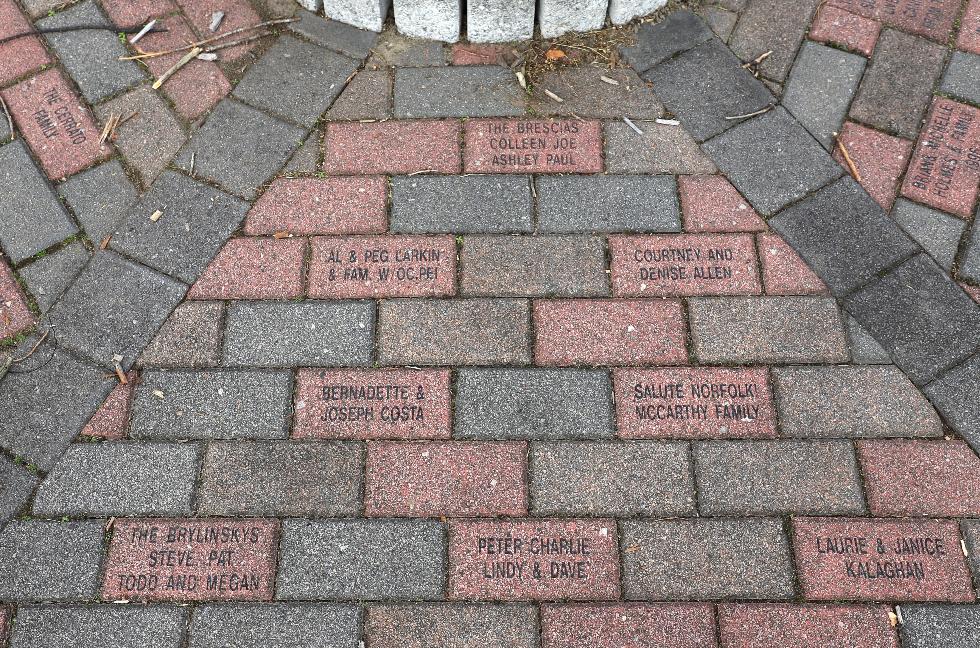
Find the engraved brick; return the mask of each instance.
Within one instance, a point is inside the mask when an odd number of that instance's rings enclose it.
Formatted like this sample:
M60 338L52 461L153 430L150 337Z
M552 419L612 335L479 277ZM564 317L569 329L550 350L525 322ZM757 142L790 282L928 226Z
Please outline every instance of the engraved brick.
M980 0L970 0L962 17L956 45L957 49L968 51L976 54L980 54Z
M656 648L712 648L716 646L716 626L713 607L709 604L639 603L627 603L612 605L556 605L550 604L541 606L542 648L588 647L593 648Z
M778 234L764 233L757 236L760 254L763 280L767 294L776 295L805 295L827 293L827 286L806 264L796 251Z
M721 639L725 648L810 648L816 646L846 646L850 648L900 648L889 617L891 609L887 606L779 604L721 604L718 612Z
M255 203L246 218L244 230L246 234L267 235L283 232L299 235L316 234L366 234L383 232L386 228L386 181L379 177L332 177L328 178L277 178Z
M876 202L886 210L890 210L895 200L899 185L899 181L905 169L912 147L911 141L896 137L850 122L846 122L839 137L860 175L862 186ZM834 158L845 167L846 163L839 144L834 152Z
M188 293L187 299L209 299L218 300L241 299L283 299L302 296L303 292L302 268L306 245L303 239L285 239L237 237L229 240L205 269Z
M684 221L684 230L694 232L737 232L760 231L766 228L765 222L727 179L720 175L698 175L694 176L679 176L677 180Z
M383 174L402 175L424 171L453 174L460 172L459 122L454 121L389 121L373 123L328 123L325 133L323 170L330 174Z
M810 39L820 42L841 45L850 50L858 52L866 56L871 56L881 29L881 24L875 20L855 14L828 3L820 7L810 29L809 35Z
M881 21L887 25L897 27L909 32L927 37L937 41L945 41L951 33L961 3L957 0L931 0L925 3L915 0L830 0L830 5L842 8L859 15Z
M0 86L20 76L49 62L50 58L37 36L32 36L9 41L0 45ZM21 12L15 0L0 0L0 39L30 31L31 25Z
M498 120L476 119L465 123L465 143L464 168L466 173L596 173L603 171L601 124L597 121L579 120Z

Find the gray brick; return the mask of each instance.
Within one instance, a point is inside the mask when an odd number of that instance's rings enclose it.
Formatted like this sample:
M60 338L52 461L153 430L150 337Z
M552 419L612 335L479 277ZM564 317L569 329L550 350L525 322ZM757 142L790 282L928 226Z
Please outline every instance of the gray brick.
M320 169L320 155L322 144L322 131L319 129L314 129L300 147L292 156L282 172L284 174L314 174Z
M924 248L937 263L947 271L951 270L966 223L960 218L902 199L896 201L891 216L907 234Z
M34 491L38 481L37 476L27 469L0 455L0 529L19 512Z
M670 176L565 175L561 176L538 176L535 181L537 189L539 229L544 232L568 233L579 232L679 232L682 226L675 179Z
M224 307L223 302L203 302L191 301L180 304L172 313L140 356L138 364L142 366L169 367L204 367L218 365L221 360L221 344Z
M671 14L664 20L658 24L649 23L641 25L637 31L637 41L635 46L620 48L620 54L637 72L642 73L660 63L711 38L713 33L700 18L688 11L678 11Z
M821 0L755 0L747 4L729 41L729 45L737 56L743 60L751 60L768 51L773 51L758 67L763 76L778 81L784 81L815 10Z
M980 105L980 55L968 52L954 51L942 79L939 90L944 93L965 101Z
M62 0L23 0L22 5L32 18L36 18L63 4Z
M102 604L81 606L24 606L19 609L11 648L44 648L58 646L72 646L76 648L128 648L134 646L152 646L156 648L177 648L182 645L187 616L186 608L171 606L127 606Z
M609 438L613 436L612 386L608 374L603 371L574 369L473 369L460 369L457 374L456 395L455 436L461 438L492 439L572 439Z
M844 171L820 146L805 129L782 108L778 108L743 123L704 144L704 148L721 170L761 214L768 216L840 176Z
M253 516L355 516L361 512L362 473L363 465L361 444L353 442L322 442L310 443L283 441L261 442L212 442L208 446L202 471L202 483L198 498L198 513L208 515Z
M232 646L239 648L354 648L358 643L361 612L356 606L319 603L280 604L276 603L247 604L200 605L195 608L190 628L190 648L226 648Z
M366 58L379 38L377 33L360 29L335 20L325 19L309 11L300 9L293 18L299 18L298 22L290 23L288 28L322 46L354 58Z
M41 311L46 312L71 283L90 259L91 255L82 243L76 241L53 253L47 255L20 269L19 273L27 285L28 290L35 299Z
M849 359L841 317L834 299L818 297L742 297L738 298L698 298L689 300L690 323L696 356L703 363L742 364L845 362Z
M441 648L465 648L473 646L484 648L538 648L537 614L533 606L514 604L421 603L409 604L371 605L367 610L364 635L371 648L431 648L434 636L439 638Z
M714 164L685 129L676 126L647 123L641 123L642 136L624 122L604 122L606 171L611 174L711 174L717 171Z
M904 648L969 648L980 645L980 605L902 605L903 623L900 627L900 634Z
M431 599L444 597L446 543L443 525L436 521L414 520L351 520L317 521L288 519L283 521L276 591L280 599L330 599L353 600Z
M702 9L703 18L717 37L724 42L728 41L733 31L738 19L738 14L734 12L719 6L707 6Z
M974 223L969 240L965 242L966 250L961 262L958 274L960 277L971 281L980 285L980 216L974 217ZM980 214L980 208L977 213Z
M303 303L243 302L233 303L228 309L224 348L225 361L228 365L285 367L306 366L361 366L369 364L372 358L374 323L374 307L372 302L362 301L317 302L308 301Z
M899 367L903 369L916 384L925 384L975 352L980 345L980 307L925 254L919 254L893 269L883 277L851 296L845 304L845 309L858 320L889 353Z
M695 514L695 496L688 444L681 442L638 441L634 442L537 442L532 444L530 459L530 498L533 515L645 517L675 517Z
M727 598L752 599L788 599L794 596L793 573L787 538L779 519L699 519L652 521L624 520L620 523L622 547L636 550L623 552L623 590L626 599L679 600L697 600Z
M610 69L594 67L569 67L556 71L543 73L535 83L530 100L530 105L535 114L547 114L588 118L620 118L625 116L635 120L640 119L652 120L663 116L663 107L651 88L631 69ZM564 100L559 103L544 93L545 88ZM600 77L619 81L617 86L604 81Z
M32 520L16 520L11 522L0 533L0 599L11 601L56 601L89 600L96 597L100 572L104 551L104 520L63 522Z
M59 186L58 190L75 214L85 232L94 243L99 243L107 236L113 233L135 203L138 196L136 188L126 174L118 159L114 159L71 177Z
M448 66L427 68L397 68L395 72L394 95L394 115L398 118L521 116L526 112L526 99L513 73L508 69L497 66Z
M190 515L192 493L198 473L198 447L193 444L106 442L106 443L72 444L38 489L32 509L35 514L87 516L98 515Z
M391 69L362 70L349 82L325 115L327 120L389 119L393 116L393 81Z
M170 371L148 370L143 373L136 389L132 411L131 434L132 438L165 439L212 439L285 438L288 434L288 419L292 390L292 375L284 371L228 370L196 371Z
M845 296L896 263L915 254L918 247L852 177L846 176L836 182L781 213L769 221L771 227L780 234L837 296Z
M891 359L887 352L853 317L847 316L846 321L848 337L853 363L868 365L883 364L891 364Z
M22 140L0 147L0 195L5 196L0 208L0 244L7 255L14 263L18 263L76 233L77 229L44 177L28 154Z
M980 355L975 355L972 359L953 369L924 388L925 392L951 428L966 439L976 451L980 453L980 399L976 398L980 390ZM980 569L977 570L978 578L980 578Z
M392 195L391 231L395 232L428 233L501 233L534 231L530 176L482 175L450 176L425 176L397 177L391 179Z
M969 554L968 559L973 575L974 582L980 591L980 520L962 520L960 524L962 532Z

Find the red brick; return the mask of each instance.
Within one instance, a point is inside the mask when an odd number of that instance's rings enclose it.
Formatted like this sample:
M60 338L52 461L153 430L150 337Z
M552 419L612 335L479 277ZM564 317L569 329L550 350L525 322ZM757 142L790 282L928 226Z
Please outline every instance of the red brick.
M680 302L675 300L580 300L538 300L534 302L533 319L536 328L535 357L538 365L617 365L686 364L685 329Z
M176 0L187 16L195 29L202 37L211 37L215 35L209 31L213 13L220 11L225 14L217 32L219 34L257 24L262 20L253 9L247 0ZM223 49L218 52L221 61L234 61L241 58L257 46L256 41L242 45ZM232 37L232 41L238 37Z
M601 125L598 121L570 120L473 119L465 122L465 173L597 173L603 170Z
M309 295L314 298L365 298L449 296L455 294L456 274L456 243L452 236L376 236L354 237L317 237L312 240L312 253L309 277Z
M912 516L962 517L980 515L980 459L966 443L960 441L876 440L858 442L858 454L864 471L865 485L870 510L874 515L905 517Z
M861 178L860 183L872 198L886 210L890 210L894 202L899 186L899 180L907 164L912 147L912 142L852 123L847 121L842 130L841 138ZM839 147L836 147L833 158L846 168L845 160Z
M805 598L811 600L945 601L954 602L973 601L975 597L969 572L961 550L959 529L955 520L893 520L846 518L794 518L793 523L793 542L799 578Z
M192 519L116 519L108 552L102 595L105 600L186 601L253 601L270 600L273 596L279 521L266 519L235 520L216 518Z
M526 442L368 442L365 473L365 513L369 516L390 516L423 517L515 516L526 515L528 503L526 480L528 447Z
M698 176L679 176L677 179L684 220L684 230L692 232L750 232L766 230L766 226L763 220L727 179L718 175L702 175Z
M449 527L449 599L508 600L613 600L618 598L620 575L615 521L610 519L562 520L451 521Z
M34 317L29 308L25 297L19 286L15 277L4 261L0 258L0 340L13 336L28 328L34 324Z
M229 240L207 267L188 293L188 299L283 299L302 296L303 292L302 268L306 244L305 239L284 239L237 237Z
M39 38L35 36L17 39L0 45L0 86L17 78L50 62L50 58L47 53ZM13 0L0 0L0 39L31 30L32 26L20 11L16 4Z
M700 368L614 369L618 436L625 438L768 438L777 436L775 408L765 368Z
M355 439L428 439L449 438L451 434L450 407L450 371L444 370L375 369L365 370L336 370L300 369L298 373L293 438Z
M629 603L610 605L542 605L542 648L711 648L717 646L713 606L694 602L688 604L658 603L648 604Z
M126 373L128 382L117 385L81 431L81 436L113 440L126 438L132 401L138 374L134 370Z
M10 624L10 608L4 605L0 605L0 646L6 646L6 641L8 633L8 629Z
M966 283L960 282L960 285L963 289L968 294L978 303L980 303L980 286L972 286Z
M903 195L919 202L966 218L970 218L980 182L980 109L943 98L936 98L933 102L907 172L902 191Z
M826 285L806 264L800 257L778 234L764 233L759 235L759 245L763 279L767 294L780 295L800 295L819 294L827 291Z
M452 45L451 52L451 60L453 65L505 65L505 55L509 48L501 45L465 43L457 43Z
M334 122L327 124L325 133L323 170L330 174L380 174L401 175L426 171L436 173L453 174L461 172L459 122L447 120L420 120L416 121L391 121L371 123L354 123Z
M146 24L151 18L165 15L177 10L171 0L102 0L102 6L109 17L117 26L125 28L132 27L139 28ZM157 47L151 47L146 44L149 34L138 41L138 46L145 51L157 51ZM192 42L197 39L184 40L182 44ZM157 26L163 26L164 21L158 21ZM169 28L169 20L166 28ZM148 59L148 63L154 59Z
M871 56L881 29L881 23L876 21L844 10L838 7L828 4L822 6L818 12L811 27L809 35L810 39L820 42L837 44L867 56Z
M387 226L386 204L387 196L386 180L380 177L336 177L332 178L277 178L256 202L246 218L244 231L248 234L274 234L278 232L287 232L295 234L366 234L384 232Z
M962 18L958 36L956 43L956 48L958 49L980 54L980 0L970 0Z
M851 648L898 648L899 644L889 616L890 607L885 606L772 604L721 604L719 608L719 621L721 640L725 648L804 648L837 646Z
M886 25L892 26L945 43L951 33L959 8L961 0L868 0L829 0L828 4L845 9L856 14L881 21Z
M108 156L111 152L111 146L99 144L100 132L87 108L69 87L59 72L52 69L22 82L0 93L5 100L21 133L41 162L43 168L50 179L58 179L71 175ZM64 126L65 122L71 126L71 132Z
M682 234L678 235L611 236L609 240L613 294L619 296L641 296L645 297L668 296L735 295L760 294L761 288L755 244L752 235L704 234Z

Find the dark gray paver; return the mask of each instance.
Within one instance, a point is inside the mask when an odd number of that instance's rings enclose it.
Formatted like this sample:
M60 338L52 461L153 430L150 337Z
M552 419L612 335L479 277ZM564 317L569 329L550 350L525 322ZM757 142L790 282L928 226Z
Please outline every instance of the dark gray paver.
M189 284L194 282L231 234L242 222L249 207L244 201L176 172L169 171L161 175L151 188L131 211L129 216L119 227L111 242L111 248L124 253L156 269ZM158 209L163 214L155 222L150 218Z
M537 648L539 636L536 611L531 605L509 604L423 603L419 604L384 604L368 606L366 614L364 634L371 648L429 648L434 637L439 637L444 648L462 648L466 646L478 646L482 648Z
M571 516L620 516L675 517L695 514L695 497L689 446L683 442L642 441L621 443L620 442L536 442L532 444L529 461L531 510L534 515Z
M282 172L284 174L298 173L311 174L317 172L320 167L320 154L322 146L322 131L319 129L314 129L300 147L292 156Z
M940 373L965 359L980 347L980 307L924 253L913 257L849 298L845 305L846 310L858 320L889 353L895 361L917 385L922 385L936 378Z
M282 367L307 366L359 366L369 364L372 356L375 319L373 302L361 301L309 301L300 303L254 302L237 302L230 305L226 316L227 324L224 343L225 364L237 366L259 366Z
M202 481L198 496L198 513L206 515L259 516L357 516L361 510L362 475L363 465L361 444L354 442L314 442L267 441L263 442L213 442L208 445L202 470Z
M690 134L683 127L644 122L638 125L644 133L638 133L622 121L604 122L606 171L611 174L712 174L717 170L710 158L704 153Z
M388 69L379 70L362 70L350 81L325 115L327 120L389 119L393 116L393 78L392 71Z
M437 521L419 520L350 520L319 521L283 520L276 594L281 599L332 599L353 600L430 599L444 597L446 543L443 525Z
M969 554L968 558L974 578L974 582L980 591L980 520L963 520L960 524L965 543ZM974 444L975 449L978 444Z
M71 177L59 186L58 191L75 214L88 237L97 244L114 231L136 202L138 195L136 188L126 174L118 159L114 159Z
M951 270L961 238L966 226L964 220L937 210L903 199L898 199L892 211L892 217L907 234L926 250L933 259L947 271ZM960 275L965 276L961 267Z
M288 417L292 392L292 375L283 371L233 370L188 371L146 370L136 390L132 409L131 438L170 439L286 438L288 432Z
M188 609L174 606L130 606L107 604L94 605L52 606L23 606L19 609L11 648L45 648L57 646L72 646L78 648L129 648L135 646L152 646L156 648L177 648L182 645Z
M198 473L198 449L196 444L106 442L71 445L42 483L36 494L32 509L35 514L87 516L98 515L187 515L191 514L193 489Z
M167 367L206 367L221 364L221 343L224 314L224 306L223 302L190 301L180 304L163 324L139 357L138 364L144 366Z
M358 63L350 58L288 36L281 36L258 62L251 66L234 90L234 96L252 105L269 111L290 121L312 127L343 89L347 79L357 69Z
M395 232L430 233L504 233L533 231L532 199L531 180L529 176L479 175L460 176L404 176L391 178L392 193L391 230Z
M539 229L543 232L563 233L586 232L680 232L681 218L676 183L672 176L565 175L561 176L538 176L535 181L537 194Z
M775 99L762 83L753 77L722 42L712 39L666 63L661 64L644 74L644 78L653 82L657 94L671 112L677 115L684 126L698 141L706 140L738 124L737 120L725 119L731 116L753 113L775 103Z
M33 492L38 482L38 477L26 468L0 455L0 529L19 512Z
M793 119L785 109L779 108L741 124L705 143L703 148L728 178L762 215L772 215L783 207L840 176L844 172L802 126Z
M715 519L651 521L623 520L620 525L623 554L623 590L625 599L680 600L696 600L725 598L756 599L788 599L794 595L793 572L787 539L780 519Z
M472 368L459 370L457 375L455 409L455 436L462 438L495 439L580 439L613 437L612 383L605 371L575 369L494 369Z
M968 52L954 51L941 81L939 89L942 93L976 104L980 104L980 55Z
M242 604L202 605L195 608L189 631L189 648L225 648L231 646L238 648L355 648L358 642L361 613L357 606L322 603L269 603L265 604Z
M631 69L612 69L593 67L570 67L551 72L543 73L535 83L530 100L530 107L535 113L590 118L619 118L624 116L634 119L655 119L663 116L663 107L651 88ZM558 102L544 93L545 88L563 100ZM603 81L601 77L618 81L618 86Z
M115 253L107 251L96 254L76 281L65 293L50 312L50 318L57 327L57 337L60 344L76 350L104 365L111 367L115 355L123 356L122 367L127 369L186 292L186 286L172 279L124 258Z
M764 77L778 81L785 80L815 9L820 4L820 0L755 0L747 4L729 41L729 45L737 56L747 62L771 50L772 54L762 61L758 68Z
M782 236L837 296L845 296L896 263L915 254L919 248L852 177L846 176L769 220L770 226Z
M35 520L13 520L0 533L0 599L11 601L58 601L89 600L95 598L98 586L99 574L104 552L104 520L63 522Z
M619 53L637 72L641 73L685 50L689 49L711 38L712 34L711 30L699 17L688 11L678 11L671 14L660 23L641 25L637 32L637 41L634 46L621 48Z
M301 9L294 16L299 21L289 24L289 29L322 46L353 58L363 58L367 56L379 38L377 33L357 28L335 20L325 19L309 11Z
M886 350L852 317L846 316L846 323L852 358L853 363L868 365L891 364L892 361Z
M396 118L521 116L526 113L526 96L518 84L515 75L509 69L498 66L447 66L427 68L397 68L395 72L394 93L394 114Z
M47 311L81 271L92 255L81 242L76 241L53 253L36 260L28 266L20 269L19 273L27 285L27 289L34 298L42 312Z
M969 280L980 285L980 216L976 216L969 239L966 243L965 252L961 261L958 273L959 277ZM980 209L978 209L978 214L980 214Z
M708 6L702 8L701 13L703 18L718 38L725 42L729 40L738 19L738 14L720 6Z
M78 229L29 155L22 140L0 147L0 195L4 196L0 209L0 245L11 260L16 264L76 233Z
M965 438L976 451L980 452L980 399L976 398L980 390L980 355L976 355L961 365L953 369L925 387L924 391L952 429Z
M980 644L980 605L902 605L903 622L899 629L904 648L970 648Z

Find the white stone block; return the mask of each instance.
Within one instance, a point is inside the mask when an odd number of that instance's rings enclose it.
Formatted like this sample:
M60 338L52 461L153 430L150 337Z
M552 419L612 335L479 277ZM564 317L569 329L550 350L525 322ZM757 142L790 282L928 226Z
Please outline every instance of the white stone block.
M666 5L667 0L610 0L609 13L610 19L613 24L618 25L627 23L637 17L646 15L658 10Z
M306 9L313 12L317 12L320 8L322 4L321 0L298 0L299 4Z
M329 18L360 28L376 32L381 32L390 7L391 0L323 0L324 15Z
M538 7L538 19L542 36L546 38L553 38L569 32L582 32L595 30L603 27L608 7L608 0L540 0Z
M470 42L485 43L492 43L525 40L532 38L534 33L535 0L467 0L467 35Z
M437 40L445 42L458 42L460 35L463 0L394 0L394 14L396 27L400 33L411 37Z

